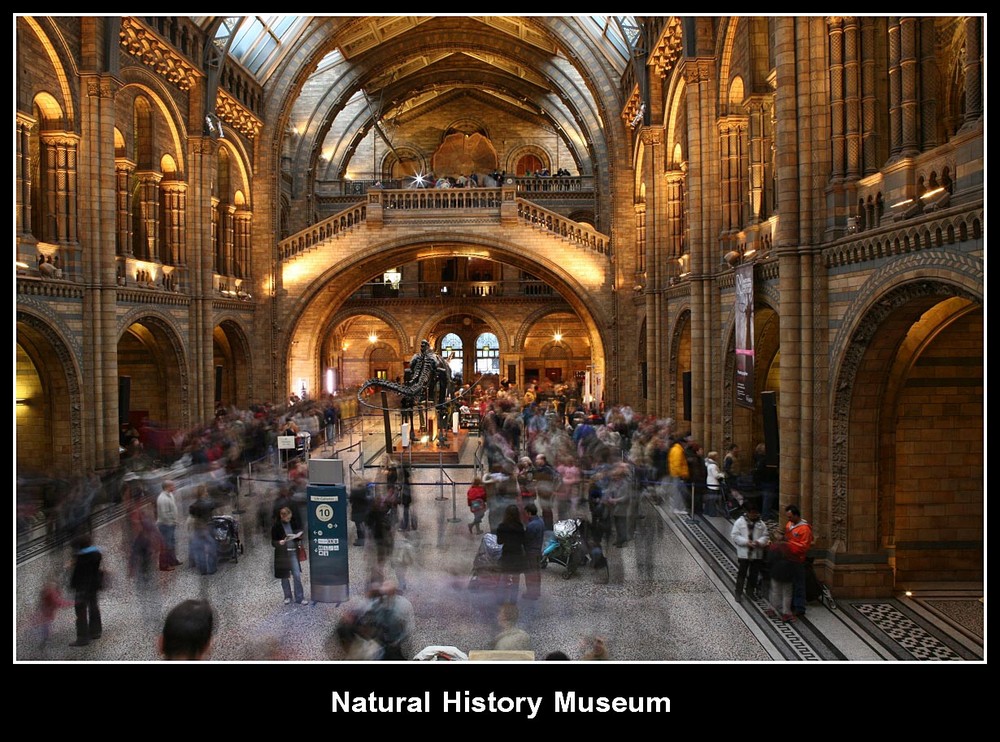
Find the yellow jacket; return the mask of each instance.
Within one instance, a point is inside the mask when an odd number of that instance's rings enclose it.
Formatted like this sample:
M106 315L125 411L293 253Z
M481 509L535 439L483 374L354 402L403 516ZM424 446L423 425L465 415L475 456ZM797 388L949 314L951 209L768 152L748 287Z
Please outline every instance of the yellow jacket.
M690 474L684 448L679 442L673 445L670 450L668 456L669 471L671 476L687 480L690 478Z

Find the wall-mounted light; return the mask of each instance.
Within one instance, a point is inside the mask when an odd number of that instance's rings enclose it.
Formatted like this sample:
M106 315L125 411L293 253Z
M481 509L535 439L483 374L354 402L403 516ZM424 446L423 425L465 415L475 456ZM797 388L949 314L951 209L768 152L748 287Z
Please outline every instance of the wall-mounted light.
M368 339L369 343L373 344L377 343L379 339L377 334L374 331L369 334Z
M561 332L556 331L553 336L554 341L557 343L561 342L563 336L562 336Z
M29 404L29 400L26 398L16 398L16 405L21 406L25 406Z

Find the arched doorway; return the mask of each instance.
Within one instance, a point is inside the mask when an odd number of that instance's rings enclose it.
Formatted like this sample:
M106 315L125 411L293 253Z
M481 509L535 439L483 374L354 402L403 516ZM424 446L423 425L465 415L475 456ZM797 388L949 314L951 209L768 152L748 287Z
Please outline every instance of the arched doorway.
M984 541L983 336L984 311L978 299L949 284L923 280L896 286L878 295L863 317L848 325L854 332L840 356L844 359L835 382L833 437L840 453L833 458L830 540L835 551L882 555L886 562L872 564L870 570L882 576L881 590L900 590L928 583L980 583L983 578Z
M174 440L177 433L189 427L187 388L187 375L180 344L175 331L165 320L147 315L132 322L122 334L118 343L119 398L120 402L119 420L134 425L146 452L153 456L169 457L175 453Z
M229 407L234 405L241 409L247 409L250 404L251 372L249 347L245 335L234 321L225 321L214 327L213 338L214 402Z

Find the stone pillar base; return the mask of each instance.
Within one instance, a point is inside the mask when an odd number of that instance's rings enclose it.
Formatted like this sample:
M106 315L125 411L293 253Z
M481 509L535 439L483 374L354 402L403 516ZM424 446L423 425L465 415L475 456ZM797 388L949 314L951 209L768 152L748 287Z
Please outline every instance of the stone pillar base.
M814 568L817 578L829 587L834 598L886 598L893 597L895 592L895 577L893 569L884 556L871 555L872 561L853 560L849 562L842 561L838 563L830 559L816 558L814 562Z

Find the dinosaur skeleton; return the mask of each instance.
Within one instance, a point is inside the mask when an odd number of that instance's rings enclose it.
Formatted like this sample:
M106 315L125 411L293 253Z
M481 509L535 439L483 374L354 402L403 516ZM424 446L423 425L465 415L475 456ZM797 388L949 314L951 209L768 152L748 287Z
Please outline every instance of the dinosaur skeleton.
M434 408L442 408L451 403L448 392L451 388L451 371L446 361L439 355L431 350L428 341L422 340L421 350L412 357L409 368L412 375L411 381L407 384L401 384L385 379L374 378L368 380L359 388L357 396L360 403L372 409L384 409L378 406L370 404L364 400L364 393L370 388L377 387L394 392L406 398L412 399L415 403L429 401L429 397L436 391L437 401ZM481 377L463 394L468 394L480 381Z

